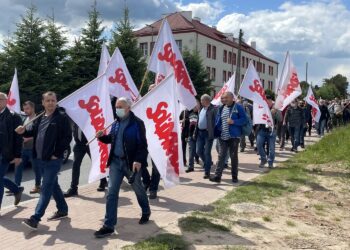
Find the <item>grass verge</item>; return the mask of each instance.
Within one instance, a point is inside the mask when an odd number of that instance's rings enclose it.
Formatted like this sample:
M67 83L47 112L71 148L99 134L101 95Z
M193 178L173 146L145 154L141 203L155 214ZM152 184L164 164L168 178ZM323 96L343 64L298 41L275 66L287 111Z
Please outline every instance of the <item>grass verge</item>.
M151 250L187 250L189 247L189 243L184 240L180 235L170 234L159 234L159 235L149 238L134 245L130 246L126 246L121 249L126 250L146 250L144 249Z
M184 231L194 232L196 233L204 231L206 229L217 231L228 232L231 230L227 227L219 224L215 224L207 219L208 218L201 218L194 216L190 216L179 219L179 227Z

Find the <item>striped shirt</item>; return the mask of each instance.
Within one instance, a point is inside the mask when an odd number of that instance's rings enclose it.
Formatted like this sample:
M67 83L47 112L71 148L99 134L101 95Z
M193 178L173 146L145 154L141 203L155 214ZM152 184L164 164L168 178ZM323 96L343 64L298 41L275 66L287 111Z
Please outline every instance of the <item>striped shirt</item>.
M229 140L231 137L229 131L229 125L227 121L230 116L230 107L229 107L225 105L222 110L221 117L222 124L221 139L224 140Z

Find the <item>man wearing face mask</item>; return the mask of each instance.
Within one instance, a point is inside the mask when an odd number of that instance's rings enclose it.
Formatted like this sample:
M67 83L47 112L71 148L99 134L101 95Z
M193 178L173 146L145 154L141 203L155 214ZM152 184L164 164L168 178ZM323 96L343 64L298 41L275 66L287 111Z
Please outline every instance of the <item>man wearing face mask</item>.
M117 100L116 105L117 122L114 123L110 132L108 135L103 135L105 131L98 131L96 136L100 142L107 144L111 144L111 149L107 165L110 167L109 178L108 192L106 204L106 211L104 225L94 234L96 238L101 238L109 236L114 233L114 228L117 223L117 208L120 188L123 178L127 177L135 193L139 204L142 210L142 216L138 224L144 224L148 222L151 212L145 189L141 181L142 169L147 166L147 157L148 153L145 127L143 121L140 119L130 110L132 103L129 99L122 97ZM134 182L130 181L134 177Z
M284 121L284 125L288 125L290 133L292 143L292 147L291 151L293 152L297 152L298 147L300 144L300 135L302 126L304 126L305 122L305 113L303 109L297 105L297 101L293 100L291 104L286 113Z

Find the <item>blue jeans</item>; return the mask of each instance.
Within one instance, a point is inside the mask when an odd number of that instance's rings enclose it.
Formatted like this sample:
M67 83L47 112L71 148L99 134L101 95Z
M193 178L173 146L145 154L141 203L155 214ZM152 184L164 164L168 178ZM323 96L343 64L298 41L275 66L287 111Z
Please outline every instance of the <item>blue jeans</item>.
M196 147L198 156L201 158L204 164L205 174L210 174L210 171L212 163L212 159L211 152L213 143L213 139L209 139L208 136L208 131L204 130L198 130L197 143Z
M322 119L324 120L320 120L318 126L318 135L323 136L324 136L324 132L326 125L326 119Z
M5 186L11 192L15 194L19 192L20 191L18 186L7 177L5 176L7 172L9 166L9 162L4 159L0 153L0 207L1 207L4 191Z
M39 168L41 172L42 178L42 183L40 197L37 206L36 205L35 213L31 218L38 222L39 222L44 214L52 195L56 203L57 211L64 213L68 213L68 206L66 202L62 191L58 183L58 174L60 170L63 160L59 159L47 161L39 160L35 159L34 162Z
M110 167L109 178L108 192L106 204L106 210L104 226L108 228L113 229L117 223L117 211L119 195L120 187L124 176L128 178L132 173L132 172L124 160L113 159L112 163ZM144 187L141 181L142 169L136 175L134 183L131 185L136 195L139 204L142 210L142 215L148 215L151 213L148 198Z
M21 185L23 170L28 164L30 162L34 171L35 177L35 186L40 186L41 184L41 175L40 168L35 165L32 156L32 149L24 149L23 148L21 157L22 161L19 166L18 165L15 169L15 183L19 186Z
M196 140L195 140L191 137L190 137L188 142L189 146L189 168L194 168L194 161L196 153Z
M277 134L275 130L272 132L271 132L267 130L261 129L258 131L257 138L257 146L261 161L266 161L266 159L269 165L270 165L274 163L275 155L275 146L276 138ZM269 152L268 156L267 156L264 148L265 142L268 142L269 148Z
M301 128L300 126L298 127L292 127L288 128L290 129L291 142L292 142L293 149L297 150L297 149L300 144L300 138Z

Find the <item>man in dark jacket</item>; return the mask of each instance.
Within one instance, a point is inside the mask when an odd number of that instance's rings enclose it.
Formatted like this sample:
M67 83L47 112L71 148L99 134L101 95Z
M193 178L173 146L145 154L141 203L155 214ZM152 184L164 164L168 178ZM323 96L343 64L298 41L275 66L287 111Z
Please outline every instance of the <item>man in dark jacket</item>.
M36 120L30 130L23 126L17 127L16 132L19 134L23 134L24 137L33 137L33 158L36 165L40 168L42 175L42 183L40 197L34 213L30 218L23 221L23 224L35 230L37 229L38 223L44 214L52 195L55 201L58 211L53 214L48 220L58 220L67 217L68 213L68 206L66 202L62 191L58 183L58 174L62 164L64 151L69 145L72 139L71 125L67 116L57 108L57 98L54 92L49 91L43 94L42 99L42 104L45 110L43 115Z
M0 93L0 210L1 206L4 192L4 186L11 191L15 196L15 200L14 205L18 205L22 196L23 188L18 186L8 178L5 176L7 172L9 165L14 164L16 168L21 162L22 138L15 133L14 129L22 123L21 118L16 114L10 111L7 107L7 95L1 92Z
M223 106L220 108L216 118L215 129L215 136L219 138L218 143L220 143L219 152L219 158L214 177L210 177L210 181L220 183L222 174L225 164L225 159L228 152L230 154L231 162L231 166L232 182L237 184L238 180L238 150L240 139L242 135L242 126L246 125L247 119L246 114L243 107L239 104L235 103L233 93L229 92L223 93Z
M296 152L297 152L298 147L300 144L300 134L305 125L306 121L305 120L305 114L304 110L300 107L298 105L296 100L293 100L293 101L290 106L290 107L287 111L285 117L284 124L287 124L289 128L292 143L292 147L291 151Z
M147 157L148 153L145 127L143 121L137 117L130 110L132 103L130 100L122 97L117 100L116 107L116 112L118 121L113 125L109 135L103 135L105 131L98 131L96 135L97 139L106 144L111 144L111 149L108 161L108 165L110 169L109 174L109 182L104 225L99 230L95 232L95 237L102 238L110 235L114 233L114 228L117 223L117 207L120 188L123 178L127 177L137 197L138 202L142 210L142 216L138 224L144 224L148 222L151 212L146 192L141 181L142 169L147 166Z
M215 119L217 110L211 103L211 97L205 93L201 98L202 109L199 111L199 115L198 122L196 130L197 139L196 146L197 153L202 160L204 164L204 168L205 172L204 178L207 179L210 177L210 172L212 164L212 160L211 151L214 139L214 135Z
M330 114L327 106L326 105L324 100L320 100L320 104L319 107L321 114L320 119L318 123L318 133L319 137L324 136L324 131L328 122L328 121L330 118Z

